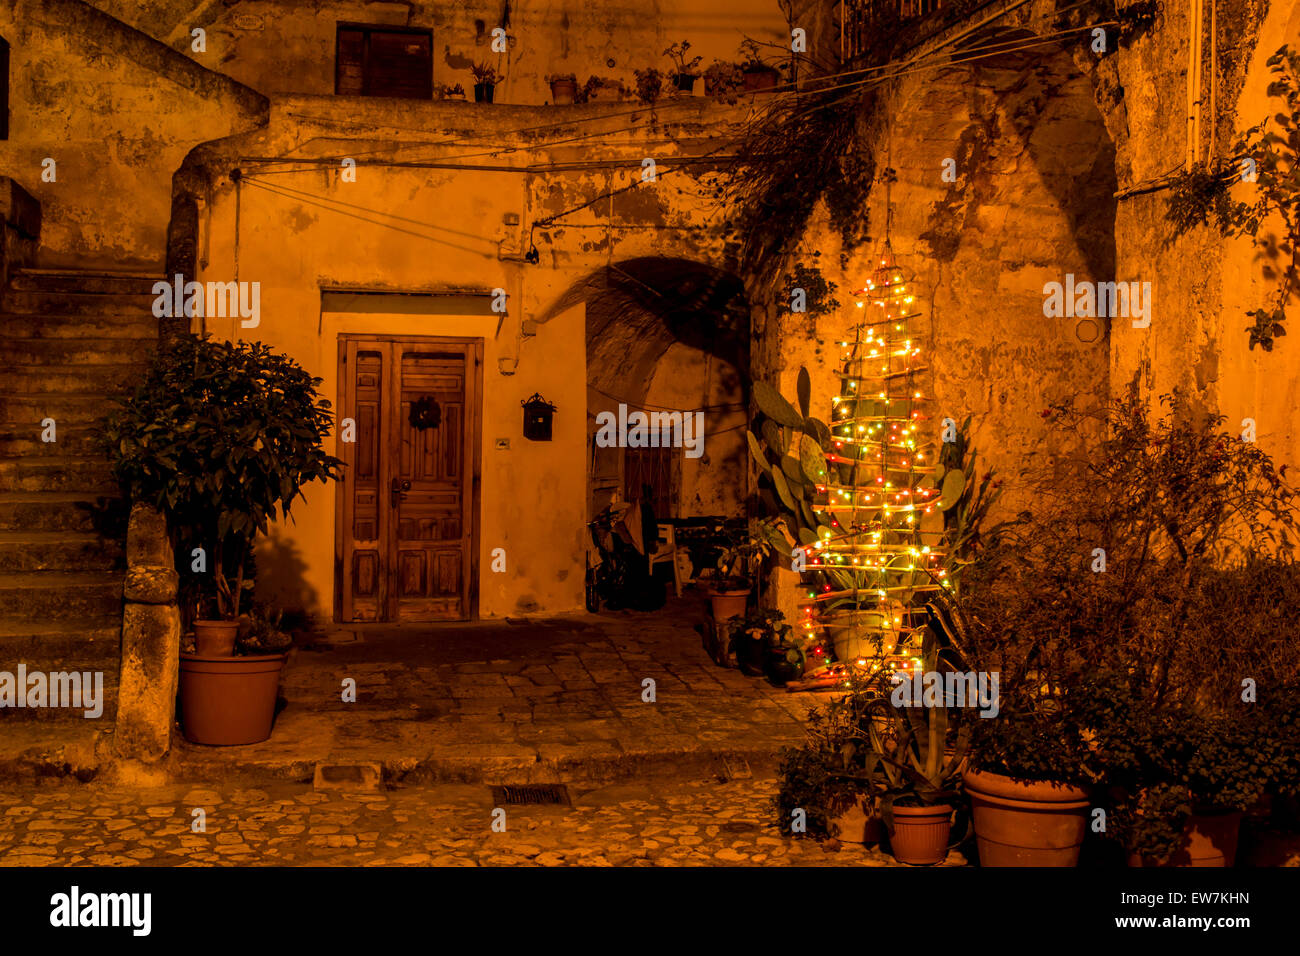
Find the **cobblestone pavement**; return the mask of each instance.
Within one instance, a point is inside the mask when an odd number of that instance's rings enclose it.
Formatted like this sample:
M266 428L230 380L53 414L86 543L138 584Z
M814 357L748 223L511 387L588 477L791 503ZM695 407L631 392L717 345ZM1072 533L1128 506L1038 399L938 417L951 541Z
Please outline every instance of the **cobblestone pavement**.
M816 694L790 692L716 664L706 655L694 626L708 611L684 598L655 614L619 613L513 623L495 622L455 627L340 627L319 643L297 648L282 677L281 690L286 702L269 741L243 748L196 748L177 741L183 779L222 779L218 767L306 780L315 762L378 762L389 780L413 772L442 780L589 780L595 784L628 777L626 765L671 764L694 771L705 758L722 754L771 755L802 740L808 707L824 701ZM355 681L355 701L344 700L341 692L345 681ZM653 700L647 700L648 680L653 682Z
M354 793L318 792L297 783L245 789L177 786L142 792L65 782L0 794L0 866L346 865L455 866L615 866L636 865L897 866L878 849L843 843L837 850L810 840L784 838L768 825L774 778L719 783L715 780L667 781L616 785L575 795L572 807L506 807L505 832L492 832L493 804L487 787L459 785ZM203 809L206 832L193 833L194 809ZM960 854L952 852L947 864L963 864Z

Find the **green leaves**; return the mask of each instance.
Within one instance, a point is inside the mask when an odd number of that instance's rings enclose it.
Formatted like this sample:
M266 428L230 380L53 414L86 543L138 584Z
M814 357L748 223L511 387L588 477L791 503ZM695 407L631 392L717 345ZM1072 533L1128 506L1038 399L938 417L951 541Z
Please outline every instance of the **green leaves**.
M137 391L109 421L104 440L116 478L130 497L154 503L167 513L170 527L186 539L214 543L227 537L248 538L286 510L306 481L337 479L342 462L322 450L333 424L328 402L316 398L321 379L311 376L290 358L260 343L229 343L188 335L168 342L156 355Z

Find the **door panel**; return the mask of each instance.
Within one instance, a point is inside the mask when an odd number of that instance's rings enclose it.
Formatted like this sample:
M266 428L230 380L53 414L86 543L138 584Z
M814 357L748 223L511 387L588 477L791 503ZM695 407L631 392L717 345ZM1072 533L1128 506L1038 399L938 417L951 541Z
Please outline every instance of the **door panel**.
M476 613L476 540L474 520L478 488L478 395L481 372L481 344L476 341L441 339L355 339L345 336L341 342L341 405L357 424L356 442L341 445L348 468L340 485L339 612L343 621L409 621L468 620ZM411 422L411 406L426 396L435 401L442 415L437 426L420 428Z
M470 546L464 514L466 500L465 463L470 449L465 447L464 430L460 427L467 387L467 357L464 350L454 352L422 345L398 344L400 383L398 427L400 435L399 474L403 490L396 506L396 546L401 585L394 592L397 620L465 619L467 615L462 592ZM437 428L418 429L410 423L411 406L423 397L432 397L442 414Z

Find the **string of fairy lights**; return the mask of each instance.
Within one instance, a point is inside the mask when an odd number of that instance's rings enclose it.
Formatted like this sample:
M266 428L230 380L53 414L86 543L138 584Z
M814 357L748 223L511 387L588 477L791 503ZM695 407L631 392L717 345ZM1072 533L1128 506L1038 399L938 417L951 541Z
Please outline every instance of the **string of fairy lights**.
M823 664L844 677L854 668L874 670L913 666L917 659L911 636L919 625L916 594L945 587L943 532L935 475L938 459L927 399L917 379L929 370L913 321L922 316L911 289L912 277L898 264L887 238L871 277L855 297L861 314L840 346L839 394L832 399L831 450L826 451L827 481L816 486L819 503L812 510L825 517L818 541L809 548L803 579L808 584L800 605L800 622L815 666ZM841 626L868 632L877 652L829 664L824 635Z

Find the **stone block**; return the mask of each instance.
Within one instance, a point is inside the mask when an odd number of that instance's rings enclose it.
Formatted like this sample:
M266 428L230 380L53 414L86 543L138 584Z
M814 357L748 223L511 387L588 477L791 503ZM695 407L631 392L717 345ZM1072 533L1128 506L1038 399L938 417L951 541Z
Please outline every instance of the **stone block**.
M316 791L380 791L382 782L382 769L380 763L363 763L341 764L318 763L315 768L313 786Z
M143 503L137 503L132 506L128 526L126 555L129 566L147 566L173 568L175 564L174 554L167 531L165 515L151 506Z
M181 623L178 609L173 605L127 603L123 615L121 677L114 738L114 750L119 757L149 761L160 759L168 751L174 714L178 672Z
M179 576L174 569L167 567L132 565L126 570L123 596L126 601L150 605L165 605L174 601L177 595Z

